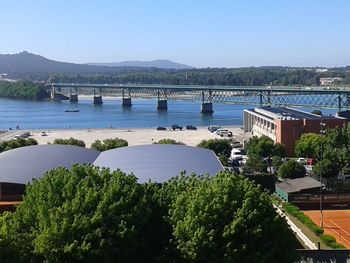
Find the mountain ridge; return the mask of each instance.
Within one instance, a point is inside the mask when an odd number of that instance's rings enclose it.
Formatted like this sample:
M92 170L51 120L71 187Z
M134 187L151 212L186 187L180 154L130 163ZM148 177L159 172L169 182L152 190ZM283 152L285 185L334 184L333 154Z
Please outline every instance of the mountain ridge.
M107 63L85 63L88 65L99 66L120 67L143 67L150 68L171 69L191 69L195 68L184 64L182 64L166 59L155 59L157 60L143 61L138 60L130 61L113 62Z

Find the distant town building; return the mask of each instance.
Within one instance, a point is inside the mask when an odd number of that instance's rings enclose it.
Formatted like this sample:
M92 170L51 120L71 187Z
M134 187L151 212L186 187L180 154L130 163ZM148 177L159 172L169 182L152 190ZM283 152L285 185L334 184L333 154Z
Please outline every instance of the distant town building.
M343 80L343 78L339 77L333 77L329 78L320 78L320 85L324 86L325 85L329 85L341 83Z
M288 156L293 156L294 154L295 143L303 133L320 133L320 124L321 122L325 123L327 128L332 128L338 126L343 126L347 121L347 119L333 116L322 116L286 107L259 107L261 108L249 109L244 110L244 114L243 118L244 124L244 132L250 132L254 135L260 136L264 135L269 137L277 143L282 143L286 148Z
M320 73L322 72L326 72L329 70L326 68L316 68L315 71L316 72Z
M0 79L7 79L5 78L9 75L7 74L0 74Z

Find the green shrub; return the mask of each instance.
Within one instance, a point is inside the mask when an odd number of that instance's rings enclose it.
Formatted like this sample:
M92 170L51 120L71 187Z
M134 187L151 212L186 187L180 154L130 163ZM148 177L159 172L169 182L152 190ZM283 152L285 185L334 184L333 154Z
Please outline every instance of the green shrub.
M68 145L72 145L81 147L85 147L85 142L81 140L76 139L71 137L72 138L66 139L55 139L53 143L54 144Z
M283 203L283 207L286 212L295 217L303 224L309 228L312 232L318 236L322 235L324 232L324 230L320 227L318 226L307 216L297 207L289 203Z
M157 144L167 144L180 145L184 145L184 143L180 141L176 141L172 139L163 139L159 140Z
M333 236L326 234L322 235L321 234L320 238L323 242L325 244L329 246L332 243L336 242L336 240Z
M100 140L96 140L93 144L92 142L91 148L100 151L104 151L116 148L124 147L128 146L128 142L126 140L117 138L112 139L112 138L110 139L106 139L101 142Z
M345 248L342 244L335 242L333 242L329 244L330 247L334 249L341 249Z

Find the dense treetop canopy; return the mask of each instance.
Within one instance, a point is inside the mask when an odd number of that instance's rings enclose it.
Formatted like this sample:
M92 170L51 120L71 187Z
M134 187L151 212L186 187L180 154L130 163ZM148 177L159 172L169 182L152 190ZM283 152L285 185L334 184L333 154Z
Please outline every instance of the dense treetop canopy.
M14 82L0 81L0 97L4 97L20 99L39 100L43 99L48 97L48 94L46 90L41 86L37 84L27 81L20 81Z
M292 262L292 250L294 238L284 219L278 216L271 203L269 197L247 179L223 171L214 177L196 176L179 176L163 184L138 184L136 177L117 171L112 173L108 170L91 166L77 165L70 170L58 168L49 172L41 179L35 181L27 187L23 202L14 213L5 212L0 218L0 257L3 262L160 262L257 262Z

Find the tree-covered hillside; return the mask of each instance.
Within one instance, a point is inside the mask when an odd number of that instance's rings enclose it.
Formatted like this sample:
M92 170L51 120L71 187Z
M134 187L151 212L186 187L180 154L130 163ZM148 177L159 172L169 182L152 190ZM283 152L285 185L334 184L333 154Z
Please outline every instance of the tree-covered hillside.
M29 81L22 81L14 82L0 81L0 97L14 98L19 99L40 100L48 97L48 93L43 87L38 84L33 83Z
M70 83L74 82L105 83L120 83L124 84L131 83L154 84L203 85L224 85L247 86L282 85L284 86L288 85L319 86L321 77L343 77L345 84L350 84L350 73L348 69L344 68L335 69L324 72L317 72L313 69L281 67L252 67L250 68L231 68L233 69L221 68L191 69L187 70L167 70L151 69L134 72L124 72L104 74L52 74L49 78L49 82L61 82Z

